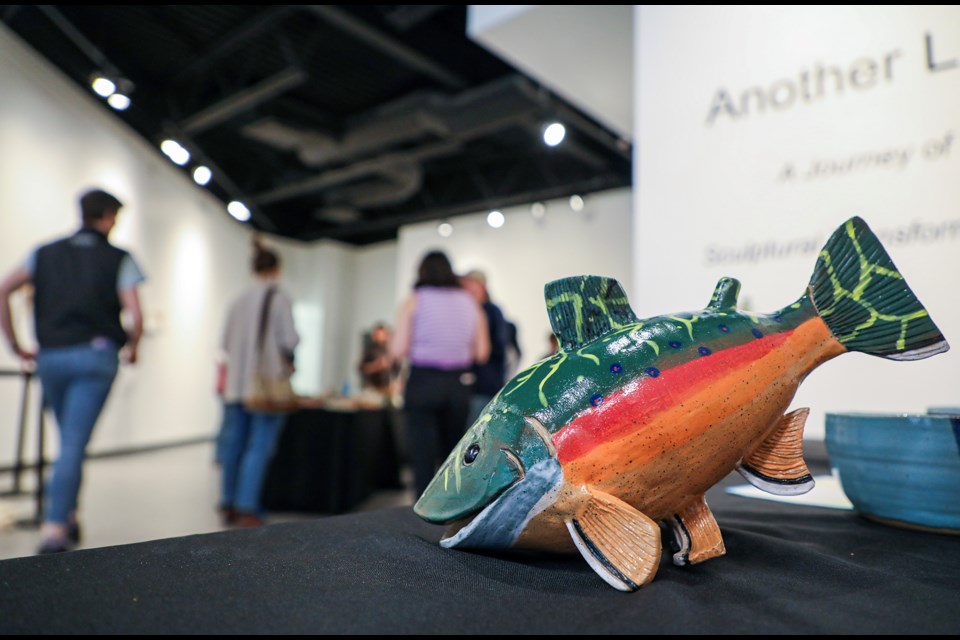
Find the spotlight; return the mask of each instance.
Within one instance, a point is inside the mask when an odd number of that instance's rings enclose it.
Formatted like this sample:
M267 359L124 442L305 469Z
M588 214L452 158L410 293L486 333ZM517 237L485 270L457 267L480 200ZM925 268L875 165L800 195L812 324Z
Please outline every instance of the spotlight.
M581 211L584 207L584 201L582 197L578 195L572 195L569 200L569 204L572 210L577 212Z
M162 142L160 146L163 153L169 157L174 163L182 166L189 162L190 156L190 152L177 142L168 138Z
M131 102L130 98L120 93L114 93L107 98L108 104L117 111L124 111L130 106Z
M444 222L438 225L437 231L440 236L445 238L451 236L453 232L453 225L447 222Z
M562 124L554 122L547 126L543 134L543 139L546 144L551 147L556 146L562 142L565 136L565 128Z
M207 185L210 181L212 177L212 171L207 167L202 165L195 168L193 172L193 178L196 183L201 186Z
M116 91L116 84L109 79L99 75L96 75L91 83L92 88L99 96L106 98L111 95Z
M541 202L534 202L531 206L530 211L532 216L536 219L541 219L544 217L546 210L546 206Z
M503 215L500 211L494 210L489 213L487 217L487 221L490 226L494 228L499 228L503 226L505 219Z
M228 204L227 209L231 216L232 216L239 221L244 222L248 221L251 216L249 209L245 205L238 201L232 201Z

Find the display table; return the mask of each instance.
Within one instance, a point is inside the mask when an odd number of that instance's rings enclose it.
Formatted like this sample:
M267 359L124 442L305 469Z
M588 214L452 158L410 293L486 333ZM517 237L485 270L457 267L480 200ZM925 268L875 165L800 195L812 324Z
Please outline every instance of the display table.
M240 530L0 562L0 633L183 633L558 634L923 634L960 632L960 537L908 531L871 522L849 511L787 505L732 496L715 487L707 496L725 537L728 555L693 567L674 567L666 556L653 583L626 595L609 587L578 557L444 550L437 545L443 529L422 522L406 507ZM815 474L824 472L823 463L811 466Z
M385 409L334 410L316 408L299 410L289 416L266 477L262 497L263 508L272 511L341 514L353 509L377 491L401 489L399 463L393 421L395 414Z

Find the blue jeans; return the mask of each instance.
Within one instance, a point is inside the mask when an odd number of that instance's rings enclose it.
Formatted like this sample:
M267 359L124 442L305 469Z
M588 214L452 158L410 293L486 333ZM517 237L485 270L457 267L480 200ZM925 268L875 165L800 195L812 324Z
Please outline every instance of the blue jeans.
M53 412L60 431L60 452L47 485L49 499L45 516L46 522L67 524L71 513L76 512L86 446L114 381L118 368L118 349L112 342L95 345L86 345L42 349L37 356L37 373L42 385L44 402Z
M242 513L261 515L260 497L267 470L286 419L286 414L248 412L241 403L227 403L224 407L224 419L220 436L222 473L221 507L232 507Z

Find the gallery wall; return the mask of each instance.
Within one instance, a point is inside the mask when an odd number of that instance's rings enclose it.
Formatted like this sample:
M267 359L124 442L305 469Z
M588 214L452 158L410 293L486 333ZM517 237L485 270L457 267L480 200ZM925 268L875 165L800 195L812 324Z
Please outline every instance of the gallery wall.
M215 367L222 324L229 302L249 284L250 229L228 217L222 204L192 182L188 176L112 115L93 95L76 87L7 29L0 27L0 200L0 271L4 275L22 263L30 248L76 230L79 219L76 197L94 185L114 193L125 203L111 241L131 251L148 277L141 289L146 329L137 366L122 368L90 446L91 452L107 452L211 437L219 425L220 407L214 392ZM295 301L294 313L302 339L295 385L301 393L315 394L337 387L350 370L350 346L356 323L394 308L395 276L382 266L393 248L361 250L335 242L302 243L267 237L266 242L279 251L284 268L283 282ZM18 379L0 378L0 469L10 466L13 456L20 388ZM27 298L20 292L12 299L18 329L28 344L33 339ZM0 369L9 370L20 366L4 345L0 352ZM356 274L361 274L377 303L356 294ZM28 457L32 460L35 417L30 415ZM371 256L374 267L366 268L366 256ZM49 438L51 452L57 439Z
M960 307L954 289L960 265L960 10L957 6L837 7L678 7L642 5L636 15L636 113L634 291L641 316L704 308L719 277L732 276L742 281L741 303L754 311L769 312L787 305L803 294L821 246L832 231L851 216L860 216L879 234L897 266L955 350L920 362L894 362L860 354L846 354L814 371L800 389L793 406L812 406L806 436L823 438L826 411L923 412L928 406L960 405Z

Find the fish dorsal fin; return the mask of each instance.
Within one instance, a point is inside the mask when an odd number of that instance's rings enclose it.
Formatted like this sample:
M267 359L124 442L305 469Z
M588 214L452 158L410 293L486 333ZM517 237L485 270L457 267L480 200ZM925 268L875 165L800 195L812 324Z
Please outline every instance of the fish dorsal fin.
M735 309L737 305L739 292L741 285L737 279L727 277L723 277L718 282L714 291L710 302L708 308L720 310L721 309Z
M658 524L644 514L616 497L594 489L588 489L589 499L573 519L566 521L567 528L578 550L594 571L610 585L621 591L633 591L653 580L659 565L661 554L660 528Z
M803 459L802 444L802 434L809 412L809 408L801 408L781 417L775 430L752 452L738 464L737 469L746 480L758 488L775 495L800 495L811 490L815 483Z
M699 563L712 558L724 555L725 547L719 528L712 513L703 496L701 495L679 512L675 514L670 520L679 549L673 556L674 564L680 566Z
M545 299L550 323L562 348L566 350L575 349L593 341L609 332L638 321L619 282L611 278L587 275L565 278L548 283L545 287Z

